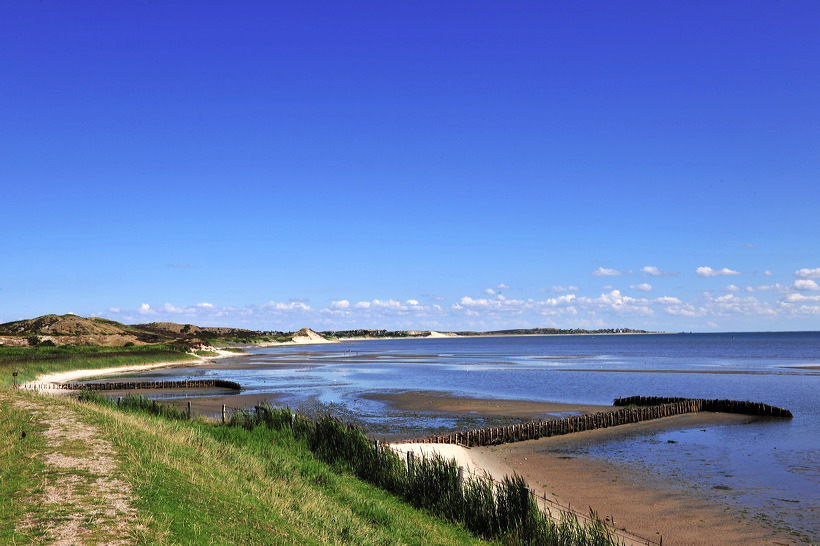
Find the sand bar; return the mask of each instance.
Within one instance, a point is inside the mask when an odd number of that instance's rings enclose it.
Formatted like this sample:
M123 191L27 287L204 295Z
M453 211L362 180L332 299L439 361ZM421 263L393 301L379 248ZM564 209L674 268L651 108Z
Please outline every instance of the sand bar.
M611 411L618 409L611 406L571 404L515 400L486 399L452 396L445 392L427 391L407 391L405 392L379 393L368 393L361 396L366 399L386 402L394 409L405 411L446 412L461 415L479 414L489 416L499 416L529 419L560 416L569 413L586 413L602 411Z

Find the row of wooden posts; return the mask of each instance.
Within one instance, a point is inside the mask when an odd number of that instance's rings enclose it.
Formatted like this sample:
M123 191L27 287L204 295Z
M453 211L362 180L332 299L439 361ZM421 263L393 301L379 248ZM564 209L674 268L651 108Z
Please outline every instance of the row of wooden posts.
M700 403L699 411L704 411L761 416L782 417L793 418L792 413L787 409L777 407L762 403L754 402L723 399L688 399L684 398L632 396L632 397L614 399L614 406L648 406L672 403L688 400L694 400Z
M195 380L168 380L164 381L124 382L78 383L51 383L43 384L45 389L82 390L91 390L95 391L108 390L164 389L183 388L220 388L236 390L241 390L241 385L235 382L219 379L199 379Z
M431 436L405 441L411 443L442 443L463 445L468 447L494 445L599 429L657 419L670 416L701 411L727 411L723 409L711 409L717 407L734 409L733 413L746 413L740 410L744 408L752 415L764 415L782 417L792 417L791 412L763 404L732 401L722 401L717 405L714 400L694 399L678 399L677 401L641 407L628 407L612 411L575 415L566 417L505 426L452 432L448 434Z

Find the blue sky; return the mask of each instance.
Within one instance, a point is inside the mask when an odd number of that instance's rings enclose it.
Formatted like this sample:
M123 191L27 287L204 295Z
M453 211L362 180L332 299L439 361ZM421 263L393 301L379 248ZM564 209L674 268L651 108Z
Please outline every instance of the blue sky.
M0 9L0 169L3 242L0 257L0 323L54 312L103 317L133 323L158 320L279 330L369 328L457 330L533 327L635 328L674 331L820 330L820 6L819 2L473 2L57 2L6 2Z

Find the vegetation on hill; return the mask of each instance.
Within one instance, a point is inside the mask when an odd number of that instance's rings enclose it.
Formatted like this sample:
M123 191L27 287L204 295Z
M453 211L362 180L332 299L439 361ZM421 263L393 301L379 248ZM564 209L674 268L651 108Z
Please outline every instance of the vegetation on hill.
M639 330L627 328L615 328L588 330L589 329L570 329L548 328L532 328L528 329L513 329L477 332L472 331L454 332L458 335L467 336L494 335L557 335L580 334L639 334L654 333L643 330Z
M397 331L382 329L355 329L351 330L335 330L319 332L322 335L327 338L343 339L348 338L397 338L420 337L425 337L429 335L431 331Z
M0 324L0 346L52 346L73 345L122 347L128 345L159 344L187 344L191 346L209 344L226 343L250 344L263 342L290 341L294 333L275 331L257 331L237 328L217 327L202 327L191 324L180 324L169 322L159 322L131 325L127 325L111 320L93 317L86 318L68 314L66 315L46 315L33 319L29 319Z

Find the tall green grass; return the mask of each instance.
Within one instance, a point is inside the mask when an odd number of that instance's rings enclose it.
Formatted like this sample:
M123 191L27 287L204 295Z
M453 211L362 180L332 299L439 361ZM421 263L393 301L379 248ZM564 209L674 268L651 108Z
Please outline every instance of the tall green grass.
M89 347L81 346L37 347L0 347L0 386L10 386L15 380L18 384L34 380L39 375L78 369L93 369L165 362L180 362L196 358L191 355L171 348L165 345L147 345L130 347ZM14 372L18 374L17 378L12 377Z
M573 515L562 515L556 520L540 510L524 479L520 476L506 477L499 485L487 476L472 476L462 481L456 461L438 456L421 457L406 465L400 455L389 449L381 449L358 428L331 417L323 417L314 421L294 414L287 408L258 407L252 412L236 412L228 425L252 430L259 427L288 431L297 438L304 439L312 451L338 471L348 471L365 480L403 498L412 505L426 510L448 521L461 524L479 537L518 544L571 545L618 545L617 537L592 513L590 523L582 524Z

